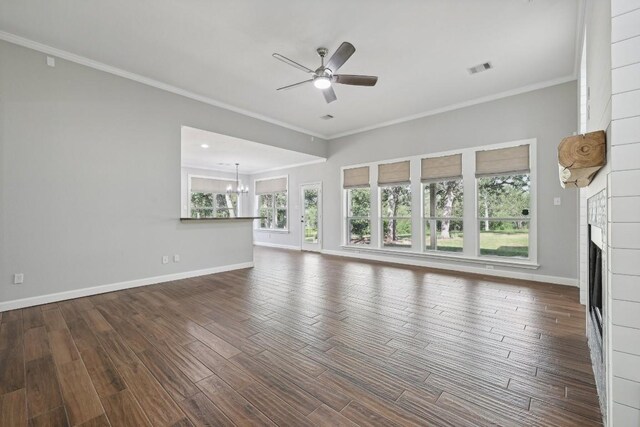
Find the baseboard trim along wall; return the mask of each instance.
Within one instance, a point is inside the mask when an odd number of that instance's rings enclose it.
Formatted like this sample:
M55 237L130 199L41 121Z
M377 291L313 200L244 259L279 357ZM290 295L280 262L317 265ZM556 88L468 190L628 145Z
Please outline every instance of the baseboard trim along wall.
M249 262L227 265L216 267L145 278L85 288L33 297L26 298L4 302L0 302L0 312L67 300L121 290L166 282L224 272L234 270L250 268L254 267L254 261Z
M446 264L442 263L417 259L403 259L399 258L360 252L350 252L338 250L321 250L322 254L391 263L431 268L440 270L457 271L482 275L525 280L562 285L578 287L579 283L578 279L543 275L533 273L512 271L495 269L491 270L478 267Z
M264 242L260 242L254 241L254 246L259 246L275 248L283 249L300 251L302 249L298 246L280 244Z

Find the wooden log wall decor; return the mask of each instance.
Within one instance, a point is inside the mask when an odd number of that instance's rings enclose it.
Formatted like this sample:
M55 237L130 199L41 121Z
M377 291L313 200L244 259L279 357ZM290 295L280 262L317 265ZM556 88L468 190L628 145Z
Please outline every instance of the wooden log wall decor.
M584 134L566 137L561 142L558 147L558 158L560 183L563 188L579 188L588 186L596 174L606 163L606 134L603 130Z

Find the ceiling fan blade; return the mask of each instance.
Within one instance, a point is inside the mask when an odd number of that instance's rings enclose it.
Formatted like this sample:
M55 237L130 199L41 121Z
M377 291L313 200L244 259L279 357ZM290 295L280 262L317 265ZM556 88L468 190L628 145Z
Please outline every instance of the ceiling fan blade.
M314 71L296 62L277 53L273 53L272 56L277 59L289 65L308 73L314 73Z
M281 87L275 90L285 90L297 87L302 85L313 81L313 79L309 79L311 80L307 80L289 85Z
M352 75L342 75L338 74L333 76L332 80L336 83L349 85L368 86L373 86L377 83L378 77L376 76Z
M321 90L324 96L327 103L330 103L336 101L337 99L335 92L332 87L330 87L326 89Z
M325 67L328 68L334 73L352 56L355 51L355 47L351 43L347 42L343 42L331 57Z

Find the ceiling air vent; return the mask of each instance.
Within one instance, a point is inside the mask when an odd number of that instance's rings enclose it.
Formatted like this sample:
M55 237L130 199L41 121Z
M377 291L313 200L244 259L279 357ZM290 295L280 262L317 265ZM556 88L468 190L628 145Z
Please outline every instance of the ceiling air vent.
M321 116L320 119L325 120L330 120L334 118L334 116L329 114L323 116Z
M492 64L490 62L487 62L480 64L467 69L470 74L476 74L493 68Z

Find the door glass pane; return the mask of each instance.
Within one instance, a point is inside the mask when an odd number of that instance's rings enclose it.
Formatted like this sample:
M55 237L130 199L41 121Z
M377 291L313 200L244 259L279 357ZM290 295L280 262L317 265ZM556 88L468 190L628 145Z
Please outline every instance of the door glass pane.
M319 193L318 189L304 189L304 237L305 243L311 243L313 244L318 243L318 197Z

